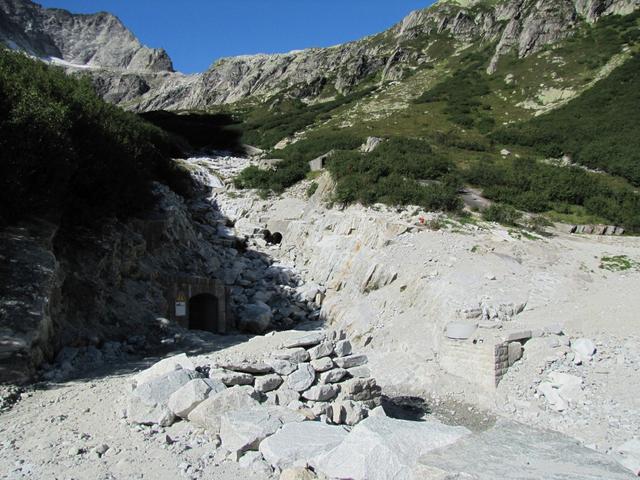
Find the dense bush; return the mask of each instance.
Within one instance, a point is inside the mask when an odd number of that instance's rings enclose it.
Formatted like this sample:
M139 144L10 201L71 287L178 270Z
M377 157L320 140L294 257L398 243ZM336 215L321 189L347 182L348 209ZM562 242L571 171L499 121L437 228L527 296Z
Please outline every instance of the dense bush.
M495 163L488 160L474 163L465 173L466 178L469 183L482 187L485 196L496 201L512 205L520 209L532 212L543 212L567 205L576 205L583 206L587 212L613 223L623 225L634 231L640 230L640 197L632 188L621 186L602 175L589 173L579 168L560 167L527 159L517 159Z
M488 221L495 222L505 225L511 225L509 226L517 225L518 221L522 218L522 213L517 210L513 207L509 205L497 204L493 204L484 210L482 213L483 218Z
M545 156L556 158L568 153L575 162L626 178L635 185L640 187L640 53L636 55L614 71L611 75L563 107L519 125L502 128L493 134L493 139L501 144L526 146Z
M459 181L453 163L436 155L425 141L398 138L386 141L371 154L363 154L352 151L340 151L328 161L328 167L337 182L335 200L344 203L359 202L366 204L380 202L395 205L414 204L433 210L456 210L460 208L460 200L457 195Z
M171 182L180 178L169 159L175 148L165 133L138 118L104 102L96 96L89 80L71 78L62 71L8 50L0 49L0 222L15 222L32 215L46 216L74 224L91 224L110 216L128 217L144 210L153 202L149 183L155 178Z

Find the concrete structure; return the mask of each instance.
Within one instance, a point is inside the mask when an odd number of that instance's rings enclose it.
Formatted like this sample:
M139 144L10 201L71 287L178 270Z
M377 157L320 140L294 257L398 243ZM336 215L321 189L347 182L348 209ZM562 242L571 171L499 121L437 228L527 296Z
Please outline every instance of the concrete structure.
M499 336L479 330L477 334L467 339L459 340L446 338L441 344L438 359L439 365L447 372L478 386L483 393L484 400L491 400L499 383L510 367L522 357L522 344L532 337L530 331L515 332Z
M165 285L165 295L168 306L167 317L186 328L208 331L223 334L228 332L233 328L230 315L227 314L226 303L227 293L224 284L220 280L200 277L182 276L170 276L162 280Z
M319 171L323 170L326 166L326 162L329 158L335 154L335 150L331 150L325 154L309 162L309 165L312 172Z

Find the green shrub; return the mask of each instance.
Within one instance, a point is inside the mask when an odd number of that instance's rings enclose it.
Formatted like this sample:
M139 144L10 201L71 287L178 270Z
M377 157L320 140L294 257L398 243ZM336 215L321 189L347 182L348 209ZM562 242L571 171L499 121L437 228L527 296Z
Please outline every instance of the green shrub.
M515 226L522 217L522 213L509 205L497 204L493 204L483 211L482 214L483 218L487 221L494 222L509 226Z

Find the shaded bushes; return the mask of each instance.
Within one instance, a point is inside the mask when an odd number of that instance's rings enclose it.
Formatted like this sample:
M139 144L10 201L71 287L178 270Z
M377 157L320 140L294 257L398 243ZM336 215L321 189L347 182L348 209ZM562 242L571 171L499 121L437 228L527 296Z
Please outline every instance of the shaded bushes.
M149 185L154 178L172 184L178 184L182 176L169 160L176 147L165 133L134 115L107 104L96 96L89 80L71 78L62 71L8 50L0 49L0 222L15 222L32 215L44 216L70 224L94 224L106 217L115 216L125 218L143 211L154 202Z
M166 132L176 135L186 142L191 149L207 149L226 150L234 152L240 152L242 131L237 126L237 121L229 114L217 114L195 113L180 114L164 111L154 111L138 114L145 120L161 128Z

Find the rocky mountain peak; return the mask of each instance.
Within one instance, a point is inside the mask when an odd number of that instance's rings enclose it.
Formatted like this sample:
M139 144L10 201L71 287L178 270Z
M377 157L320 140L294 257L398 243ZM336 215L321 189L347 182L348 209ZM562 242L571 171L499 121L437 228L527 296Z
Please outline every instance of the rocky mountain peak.
M0 41L11 48L25 51L32 55L43 58L51 57L76 66L100 68L115 70L158 72L173 71L173 66L170 58L164 50L145 47L124 25L117 17L105 12L88 15L77 15L61 9L48 9L28 0L0 0Z

